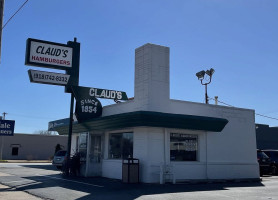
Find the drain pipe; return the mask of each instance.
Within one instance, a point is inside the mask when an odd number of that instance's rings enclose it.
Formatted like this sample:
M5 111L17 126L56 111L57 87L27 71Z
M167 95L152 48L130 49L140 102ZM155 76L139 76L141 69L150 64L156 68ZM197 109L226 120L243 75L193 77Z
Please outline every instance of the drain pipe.
M206 137L206 179L208 180L209 179L208 176L208 139L207 135L208 133L207 132L205 133Z
M164 129L164 164L168 163L167 162L167 154L166 156L167 152L167 145L168 147L167 142L167 131L165 127Z
M163 163L160 164L160 184L164 184L165 183L164 180L164 166L166 165L167 159L167 146L168 148L167 141L168 143L167 136L167 131L165 127L164 129L164 154Z

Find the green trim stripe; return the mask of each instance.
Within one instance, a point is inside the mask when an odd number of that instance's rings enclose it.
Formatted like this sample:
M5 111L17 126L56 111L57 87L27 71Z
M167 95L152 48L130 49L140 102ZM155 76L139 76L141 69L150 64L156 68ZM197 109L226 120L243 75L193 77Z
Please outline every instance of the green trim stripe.
M228 122L228 119L210 117L190 115L186 115L165 113L158 112L142 111L135 111L137 112L132 112L102 117L88 120L82 123L76 124L73 125L73 132L81 132L97 130L109 130L126 128L143 126L150 127L177 128L180 129L199 130L203 131L220 132L222 131ZM67 134L68 126L56 127L56 130L61 134Z

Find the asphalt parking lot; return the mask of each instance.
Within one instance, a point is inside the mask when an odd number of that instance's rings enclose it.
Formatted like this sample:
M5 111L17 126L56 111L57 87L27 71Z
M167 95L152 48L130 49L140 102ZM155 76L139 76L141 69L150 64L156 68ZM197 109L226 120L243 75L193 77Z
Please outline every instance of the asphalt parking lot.
M260 199L278 199L278 176L264 176L261 182L230 182L218 183L174 184L167 184L163 185L155 184L125 184L118 180L102 178L84 178L80 177L76 178L66 178L49 163L0 163L0 183L3 187L0 187L0 199L9 199L2 194L13 194L13 192L20 192L30 196L25 199L40 199L71 200L75 199L82 200L88 199L103 200L119 199L124 200L138 199L139 200L151 199L168 200L173 199L177 200L182 199L214 200L233 199L245 199L249 200ZM25 198L20 194L21 199Z

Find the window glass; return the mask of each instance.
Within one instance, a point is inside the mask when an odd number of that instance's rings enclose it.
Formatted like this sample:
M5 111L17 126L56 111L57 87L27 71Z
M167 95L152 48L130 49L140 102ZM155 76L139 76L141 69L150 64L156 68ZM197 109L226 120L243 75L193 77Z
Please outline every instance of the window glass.
M18 154L18 147L13 147L12 150L12 156L17 156Z
M110 134L109 145L109 158L112 159L124 159L128 158L133 157L133 133L112 133L114 134Z
M56 156L65 156L66 155L66 151L62 150L58 151L55 155Z
M197 161L198 139L198 137L197 135L185 134L175 133L171 133L170 138L170 157L171 161Z
M78 143L79 147L78 150L80 154L80 161L85 162L86 160L87 154L87 150L88 134L90 133L86 132L82 132L84 133L80 133L78 139Z

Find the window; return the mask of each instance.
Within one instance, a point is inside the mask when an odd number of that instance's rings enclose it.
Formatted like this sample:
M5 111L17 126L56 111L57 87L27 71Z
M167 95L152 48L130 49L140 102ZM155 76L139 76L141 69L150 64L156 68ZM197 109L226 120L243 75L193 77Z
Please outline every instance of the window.
M78 152L79 142L79 136L77 136L76 139L76 148L75 146L76 152Z
M66 156L66 152L68 151L63 150L59 150L61 151L56 152L55 156Z
M18 147L12 147L12 156L18 156Z
M170 138L170 157L171 161L197 161L198 137L197 135L183 134L175 133L171 133Z
M125 159L131 157L133 157L133 133L112 133L111 135L110 133L109 144L109 158L112 159Z

